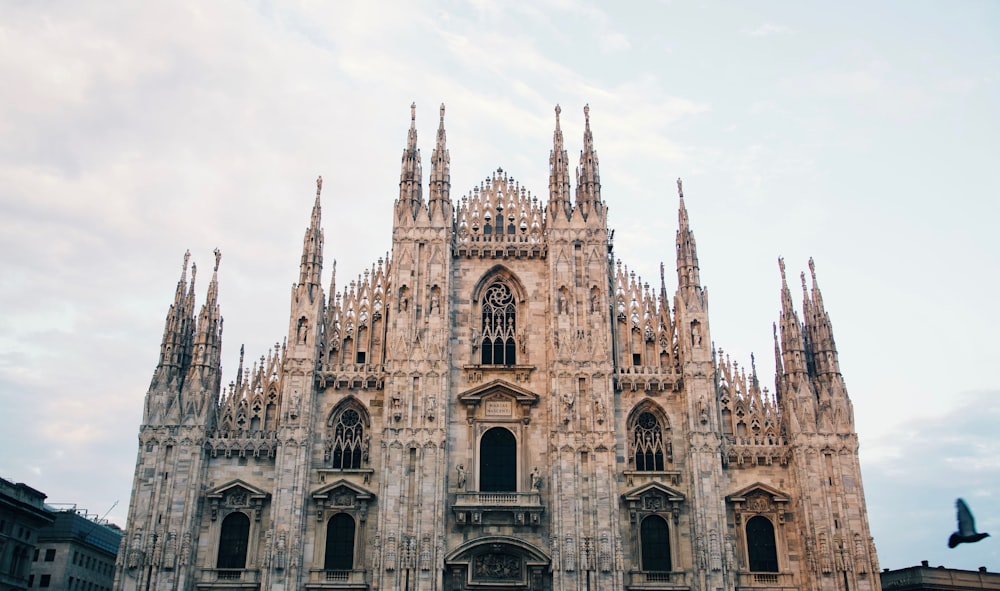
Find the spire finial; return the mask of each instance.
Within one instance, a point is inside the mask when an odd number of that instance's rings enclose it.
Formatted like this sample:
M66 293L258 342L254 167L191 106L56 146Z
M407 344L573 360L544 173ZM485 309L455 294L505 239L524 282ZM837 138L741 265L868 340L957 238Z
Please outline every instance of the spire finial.
M676 182L677 186L678 194L681 199L683 199L684 195L683 194L683 187L682 180L679 176Z
M800 276L801 284L804 297L807 297L807 289L805 273L801 271Z
M786 279L785 264L783 258L779 256L778 261L782 282L783 284L786 283Z

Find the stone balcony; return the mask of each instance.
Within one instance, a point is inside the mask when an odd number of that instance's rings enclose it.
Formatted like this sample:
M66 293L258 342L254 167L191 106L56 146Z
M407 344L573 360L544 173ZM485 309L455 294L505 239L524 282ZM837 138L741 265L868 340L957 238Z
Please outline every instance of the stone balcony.
M615 385L619 391L642 391L654 396L658 393L676 391L680 390L682 377L678 369L651 366L622 366L617 368L615 375Z
M256 569L201 569L196 585L197 589L204 591L210 590L215 591L256 591L260 589L260 571Z
M323 364L321 370L317 376L317 380L319 388L350 389L373 389L380 390L384 388L385 370L382 364L350 363L342 364Z
M522 525L535 526L539 524L541 515L544 510L539 492L463 492L457 494L452 510L459 525Z
M662 590L683 591L690 589L690 585L687 580L687 573L684 571L632 571L627 574L626 589L633 591L654 590L658 591Z
M325 590L364 589L368 589L369 587L366 581L366 571L362 569L348 570L331 570L311 569L309 572L309 579L305 586L308 589Z
M765 573L761 572L755 573L742 572L738 574L737 591L765 590L770 591L797 591L798 587L793 573Z

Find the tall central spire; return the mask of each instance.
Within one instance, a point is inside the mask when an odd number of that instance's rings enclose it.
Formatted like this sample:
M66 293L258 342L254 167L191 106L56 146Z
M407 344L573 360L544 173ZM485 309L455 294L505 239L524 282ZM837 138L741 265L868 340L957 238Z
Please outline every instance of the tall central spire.
M564 145L563 134L560 124L561 106L555 105L555 128L553 134L553 147L550 153L549 203L551 208L550 215L556 211L562 211L564 215L568 215L569 206L568 201L570 186L568 172L568 157Z
M594 146L592 131L590 127L589 111L589 105L585 105L584 110L585 120L584 145L580 155L580 161L577 171L576 203L578 206L584 204L599 204L601 200L600 191L599 162Z
M316 194L309 227L307 228L304 236L300 270L299 285L305 285L309 287L310 292L319 287L322 267L322 255L324 238L321 223L321 202L322 176L316 180Z
M802 327L794 307L790 290L787 283L785 264L783 258L779 258L779 266L781 277L781 296L782 308L779 320L781 343L783 372L788 373L807 373Z
M432 166L430 178L430 187L429 204L431 208L435 210L435 203L439 207L445 207L444 202L450 202L450 157L446 142L446 134L444 124L445 106L442 102L440 109L440 118L435 147L432 153ZM446 213L450 222L450 207Z
M399 199L401 203L407 203L414 209L422 203L422 169L420 161L420 154L417 144L417 133L415 125L415 114L416 104L411 103L411 126L408 132L407 145L403 152L401 170Z
M694 288L700 289L700 281L699 268L695 238L689 226L688 213L685 206L682 181L678 177L677 186L679 198L678 227L676 238L678 286L680 290L685 291Z

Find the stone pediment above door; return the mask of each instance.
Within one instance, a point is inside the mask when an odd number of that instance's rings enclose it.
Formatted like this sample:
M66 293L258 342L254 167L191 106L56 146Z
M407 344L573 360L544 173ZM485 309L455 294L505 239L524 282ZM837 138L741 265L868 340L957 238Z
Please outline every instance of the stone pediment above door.
M785 492L761 482L757 482L726 496L726 500L733 505L734 514L738 522L753 515L770 515L775 517L778 523L783 523L786 509L791 500L791 496Z
M318 489L311 494L313 500L324 505L335 507L339 507L354 506L360 502L367 503L374 499L375 494L363 487L353 483L346 479L340 479Z
M754 497L764 497L775 503L788 503L790 500L790 495L774 487L768 485L761 482L758 482L743 488L727 496L727 500L736 503L743 503Z
M270 497L270 493L239 479L235 479L219 486L212 488L205 492L205 497L208 501L213 522L218 516L220 508L224 510L239 510L243 509L252 510L255 519L259 520L263 506Z
M459 394L458 399L466 408L468 421L506 421L519 420L526 423L530 421L530 408L538 403L540 398L537 394L504 380L497 379Z
M625 492L622 497L628 507L632 520L637 522L640 515L651 513L666 513L671 514L676 524L679 517L681 504L686 500L683 493L661 483L653 481L642 485Z

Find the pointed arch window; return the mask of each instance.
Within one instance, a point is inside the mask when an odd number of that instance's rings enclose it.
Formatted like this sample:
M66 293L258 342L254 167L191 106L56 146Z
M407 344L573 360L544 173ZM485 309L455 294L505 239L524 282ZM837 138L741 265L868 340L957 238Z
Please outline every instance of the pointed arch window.
M360 410L352 406L348 406L339 413L332 422L332 427L327 444L328 460L332 468L341 470L360 469L363 461L367 461L367 447L369 438L365 432L365 421Z
M246 559L250 525L250 518L242 512L232 512L222 521L216 568L221 569L245 569Z
M665 463L671 460L669 443L665 443L663 430L659 421L653 413L648 411L643 411L638 416L632 429L631 437L636 471L665 471Z
M485 432L480 442L480 491L489 492L512 492L517 490L517 446L515 438L511 431L502 427L494 427Z
M483 297L481 310L482 320L481 363L485 365L514 365L516 361L516 304L510 288L499 280L488 287Z
M748 519L746 526L746 537L750 572L779 572L774 527L769 519L759 515Z
M658 515L649 515L642 520L640 529L641 545L641 562L643 571L668 571L672 570L668 525L665 519Z
M346 513L339 513L330 518L327 525L326 546L324 562L324 570L353 570L354 560L355 534L356 528L354 518Z

